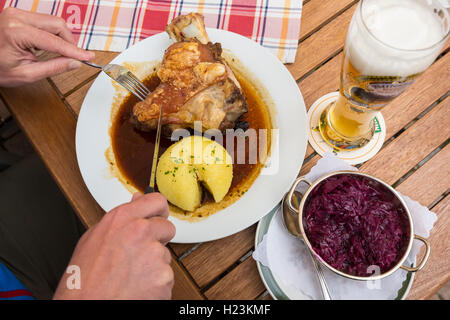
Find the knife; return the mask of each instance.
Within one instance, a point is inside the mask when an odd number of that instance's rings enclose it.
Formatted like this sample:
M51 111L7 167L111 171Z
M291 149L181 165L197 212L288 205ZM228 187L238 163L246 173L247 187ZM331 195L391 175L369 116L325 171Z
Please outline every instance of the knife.
M161 126L162 111L162 107L160 106L159 116L158 121L156 137L154 151L153 159L152 161L151 174L149 184L146 188L144 194L152 193L155 192L155 185L156 171L158 159L159 149L160 144Z

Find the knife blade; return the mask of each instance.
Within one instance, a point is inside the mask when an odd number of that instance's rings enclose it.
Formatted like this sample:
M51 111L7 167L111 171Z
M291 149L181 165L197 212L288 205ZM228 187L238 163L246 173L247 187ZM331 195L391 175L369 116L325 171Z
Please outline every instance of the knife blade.
M159 149L160 143L161 127L162 109L160 106L156 137L155 142L154 153L152 163L150 179L149 184L146 188L144 194L152 193L155 192L155 187L156 171L158 159Z

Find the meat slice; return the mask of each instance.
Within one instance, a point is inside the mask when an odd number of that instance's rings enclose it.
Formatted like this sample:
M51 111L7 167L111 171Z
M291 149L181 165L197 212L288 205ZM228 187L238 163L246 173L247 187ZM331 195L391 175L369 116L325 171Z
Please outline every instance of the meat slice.
M203 17L198 14L189 14L175 19L167 26L166 31L177 41L166 50L161 66L157 73L161 83L146 100L138 103L134 107L132 113L132 120L138 129L148 131L156 128L160 109L162 107L162 124L171 129L193 127L195 121L201 121L203 130L214 129L224 130L228 128L234 128L236 120L247 111L247 106L239 84L230 68L221 56L222 50L220 43L210 43L203 22Z

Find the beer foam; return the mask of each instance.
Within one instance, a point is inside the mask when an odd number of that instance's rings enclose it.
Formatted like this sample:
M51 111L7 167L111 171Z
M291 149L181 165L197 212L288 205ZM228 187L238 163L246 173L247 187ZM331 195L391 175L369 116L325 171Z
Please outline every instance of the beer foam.
M362 10L358 7L349 28L346 45L347 49L346 53L349 57L354 67L364 75L387 76L408 76L422 72L432 63L439 53L444 43L437 45L448 33L441 18L433 11L433 7L429 5L432 1L428 0L366 0L363 4ZM445 9L443 13L448 20L448 13Z

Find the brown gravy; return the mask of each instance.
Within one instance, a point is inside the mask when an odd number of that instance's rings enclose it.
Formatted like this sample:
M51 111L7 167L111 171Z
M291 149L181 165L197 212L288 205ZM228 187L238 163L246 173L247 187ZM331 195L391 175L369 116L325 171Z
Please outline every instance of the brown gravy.
M125 179L127 184L130 184L140 191L143 192L148 184L149 180L154 151L156 131L150 132L144 132L136 130L129 120L133 106L139 101L134 95L128 95L120 106L112 124L111 131L112 147L118 168ZM259 129L272 129L269 112L265 106L262 98L255 86L243 76L237 73L236 76L242 87L248 106L248 113L244 116L244 120L250 122L250 128L255 129L259 137ZM247 145L246 150L246 164L233 164L233 180L227 197L240 197L250 186L253 181L259 173L263 165L259 161L255 164L249 164L248 157L249 149ZM154 90L160 82L159 78L154 74L143 81L149 90ZM173 142L167 138L161 137L160 148L159 154L161 155ZM205 195L201 206L210 203L209 207L213 208L212 204L213 200L208 192L204 192ZM245 183L247 177L253 177L250 185ZM270 131L268 131L268 144L267 149L270 150ZM230 202L229 199L222 200L229 203L222 206L223 208L236 200ZM226 135L223 135L224 147L226 147ZM207 211L216 211L222 208L207 209ZM208 215L214 212L207 212ZM235 151L235 159L237 154Z

